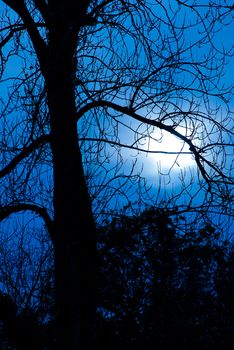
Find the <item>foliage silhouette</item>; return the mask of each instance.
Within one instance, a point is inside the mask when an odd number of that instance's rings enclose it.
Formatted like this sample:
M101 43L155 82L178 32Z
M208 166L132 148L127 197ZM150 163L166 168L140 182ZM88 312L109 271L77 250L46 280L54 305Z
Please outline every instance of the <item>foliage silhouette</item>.
M234 324L233 319L233 307L234 279L232 271L233 267L233 243L222 242L212 226L206 224L198 230L190 226L186 234L181 234L178 223L173 222L166 211L159 211L153 208L142 212L139 216L131 217L123 215L109 223L105 228L101 229L100 254L101 267L99 281L100 304L98 309L100 329L98 344L104 349L116 349L120 347L132 349L168 349L176 345L182 349L190 349L232 348Z
M183 217L172 220L170 211L151 207L133 216L117 213L98 229L98 285L96 345L104 350L124 348L133 349L154 349L165 350L177 344L182 349L200 349L223 348L232 349L233 343L234 319L233 315L234 303L233 297L234 289L234 248L232 242L222 241L218 231L204 221L200 227L188 226L186 234L181 229L180 222L183 226ZM19 297L14 301L12 296L0 293L0 342L2 350L13 349L53 349L54 337L55 313L53 293L48 298L48 290L44 287L37 296L38 301L22 308ZM39 263L37 265L53 270L53 259L45 263L44 255L37 254L38 259L44 260L44 265ZM7 276L2 269L0 278L2 283ZM47 273L48 282L44 285L51 285L51 273ZM31 285L25 281L25 289ZM21 288L23 294L31 294Z
M49 322L46 324L41 324L39 320L38 314L35 310L29 309L20 309L18 305L8 296L1 293L0 296L0 311L1 331L1 335L0 346L1 350L13 349L26 350L33 349L40 350L48 348L50 346L51 338L51 326Z

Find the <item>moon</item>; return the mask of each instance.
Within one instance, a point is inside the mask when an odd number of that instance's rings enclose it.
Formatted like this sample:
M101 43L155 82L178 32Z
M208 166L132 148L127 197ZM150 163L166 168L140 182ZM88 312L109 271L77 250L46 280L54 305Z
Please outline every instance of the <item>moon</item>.
M148 152L149 150L148 157L150 162L158 166L163 170L163 169L167 170L172 168L179 171L181 169L194 166L195 164L194 157L189 149L189 145L180 139L166 131L154 131L147 140L146 145ZM177 128L176 130L182 134L184 133L184 129L182 127L181 129Z

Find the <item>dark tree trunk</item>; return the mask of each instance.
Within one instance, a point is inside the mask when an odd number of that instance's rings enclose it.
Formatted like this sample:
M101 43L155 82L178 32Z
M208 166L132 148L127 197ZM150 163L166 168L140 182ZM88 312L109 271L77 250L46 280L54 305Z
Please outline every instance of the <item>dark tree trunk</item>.
M51 145L53 157L54 175L54 204L55 238L54 250L55 262L55 273L57 312L56 318L57 322L57 341L56 350L90 350L94 348L95 318L95 280L96 276L95 269L96 244L95 233L95 226L92 214L91 205L84 176L81 153L78 144L76 113L74 87L74 56L76 48L76 34L69 34L65 24L59 22L59 16L50 21L49 39L50 55L46 80L48 95L48 101L51 124L51 132L52 138ZM53 16L57 15L53 11Z

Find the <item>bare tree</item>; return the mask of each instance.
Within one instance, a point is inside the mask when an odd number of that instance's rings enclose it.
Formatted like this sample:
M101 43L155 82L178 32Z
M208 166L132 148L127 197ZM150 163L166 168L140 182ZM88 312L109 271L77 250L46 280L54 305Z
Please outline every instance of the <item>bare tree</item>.
M45 230L38 230L34 223L25 227L19 217L14 223L8 232L1 232L0 251L1 253L0 258L1 263L0 274L1 292L8 295L21 310L33 310L37 312L42 322L47 320L49 316L48 312L49 308L46 304L46 300L53 299L53 264L52 245Z
M195 1L178 1L173 3L149 0L88 0L84 1L40 0L2 0L1 35L1 81L3 92L1 102L1 209L0 214L1 222L15 213L31 211L43 219L50 235L54 249L57 314L57 349L93 349L95 334L95 303L96 231L93 207L100 211L115 199L124 196L129 199L125 185L135 193L135 188L141 190L139 168L124 164L125 149L129 149L135 152L163 152L150 148L150 141L161 142L167 133L181 141L181 149L168 152L176 154L174 164L186 153L192 154L197 167L197 175L193 175L188 183L183 172L181 178L186 201L183 210L204 211L211 210L229 213L231 177L231 162L229 158L233 132L228 102L231 90L222 85L222 69L231 54L231 50L219 45L218 32L232 22L233 5L224 0L200 5ZM174 206L177 196L172 194L170 201ZM194 178L198 183L196 190L192 189ZM155 136L154 130L159 130L160 135Z

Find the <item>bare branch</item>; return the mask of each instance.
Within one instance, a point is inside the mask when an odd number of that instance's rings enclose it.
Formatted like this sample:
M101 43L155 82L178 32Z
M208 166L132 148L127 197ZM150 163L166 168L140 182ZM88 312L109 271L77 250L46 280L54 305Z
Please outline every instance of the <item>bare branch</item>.
M119 147L126 148L149 154L168 154L172 155L185 154L193 154L192 152L176 151L178 152L168 151L157 151L153 150L145 149L131 145L124 144L120 142L115 142L115 141L102 138L94 138L87 137L83 138L79 138L78 141L82 141L101 142L108 143L108 144Z
M31 144L26 147L24 147L20 153L12 159L8 165L1 170L0 171L0 178L1 178L7 175L16 168L16 167L21 161L27 157L39 147L43 145L45 143L49 142L50 135L43 135L38 138L39 139L34 140Z
M91 109L101 107L105 108L106 107L122 113L129 116L142 123L153 126L166 131L178 138L188 145L195 158L198 167L201 174L207 183L209 192L211 189L210 187L211 181L202 163L203 162L210 166L214 170L224 179L228 179L228 177L226 176L209 161L204 158L200 153L199 149L193 144L192 140L180 133L173 126L167 125L163 123L156 120L147 118L140 115L136 113L133 109L116 104L117 103L102 100L94 102L91 102L87 104L78 111L77 116L77 121L86 113Z
M3 2L16 12L22 20L27 29L29 35L31 39L41 66L42 71L45 73L48 55L48 48L45 42L41 36L37 28L37 25L33 19L27 7L24 2L24 0L14 1L16 0L3 0Z
M47 22L48 16L48 6L45 0L34 0L34 3L37 8L40 12L42 16L45 21L46 22Z
M38 206L39 205L28 203L16 203L18 204L11 205L4 207L5 206L1 207L0 205L0 222L2 221L11 215L15 213L18 213L24 211L31 211L39 215L44 221L52 240L54 240L54 236L53 221L50 217L46 209L46 208Z

